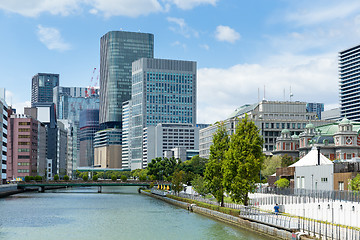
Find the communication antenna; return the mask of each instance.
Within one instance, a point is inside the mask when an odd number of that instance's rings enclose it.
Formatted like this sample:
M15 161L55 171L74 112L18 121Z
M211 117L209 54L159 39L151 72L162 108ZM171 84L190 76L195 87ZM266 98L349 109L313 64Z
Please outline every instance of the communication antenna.
M286 97L285 92L285 87L283 90L283 98L285 102L286 100L286 98L285 95Z
M290 95L289 93L290 99L290 103L292 100L293 94L291 90L291 85L290 88Z
M265 84L264 86L264 91L263 100L266 100L265 88Z

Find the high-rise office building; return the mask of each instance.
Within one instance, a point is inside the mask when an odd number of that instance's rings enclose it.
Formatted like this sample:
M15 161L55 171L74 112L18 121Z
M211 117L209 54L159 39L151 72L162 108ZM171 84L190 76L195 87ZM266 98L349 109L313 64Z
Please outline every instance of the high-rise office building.
M146 167L147 163L143 161L143 146L144 128L148 126L155 126L160 123L192 124L194 127L196 123L196 62L190 61L185 61L149 58L141 58L133 63L132 68L132 81L131 114L129 126L129 160L130 158L129 167L133 169ZM148 143L152 141L148 139Z
M67 117L69 105L66 104L66 102L69 97L72 98L84 98L95 99L99 99L99 87L95 88L93 87L89 88L83 87L66 87L58 86L53 88L53 102L55 103L57 112L56 113L58 118L61 119L67 119Z
M100 42L100 119L99 119L102 129L117 127L117 128L121 129L122 125L122 103L131 99L131 82L132 62L144 57L148 58L152 58L154 54L154 34L119 31L111 31L102 36Z
M0 168L1 177L0 180L0 184L2 184L6 182L7 174L7 164L8 134L8 126L9 116L8 107L5 101L5 89L1 89L0 98L0 143L2 147L2 150L0 156L1 161Z
M53 101L53 88L57 86L59 86L59 74L43 73L39 73L34 76L33 75L32 81L31 104L33 107L34 103L41 103L45 102L48 103L52 103Z
M321 116L322 118L322 113L324 110L324 103L308 103L307 102L306 107L307 112L313 112L317 114L317 119L322 119Z
M94 165L94 137L96 132L99 131L99 109L89 109L81 112L80 115L80 125L79 123L80 130L78 135L80 142L80 151L79 157L80 155L79 167L90 167Z
M358 96L360 93L360 71L359 73L360 65L360 45L356 46L343 51L339 52L339 76L340 94L340 98L341 118L345 117L351 120L356 121L360 121L360 99Z
M9 118L8 139L8 144L9 146L7 155L8 159L7 164L7 179L10 180L20 179L24 180L24 176L34 176L38 175L38 135L39 121L38 121L31 117L23 114L14 114ZM43 158L41 162L45 162L45 158Z

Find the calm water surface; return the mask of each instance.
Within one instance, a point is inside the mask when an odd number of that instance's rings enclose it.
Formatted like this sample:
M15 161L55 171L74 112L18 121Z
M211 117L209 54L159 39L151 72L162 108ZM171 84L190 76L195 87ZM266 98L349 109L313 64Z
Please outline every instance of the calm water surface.
M137 193L137 187L103 187L103 193L97 194L97 188L79 188L55 190L42 193L33 192L19 194L0 199L0 239L82 239L214 239L238 239L263 240L267 238L225 224L168 204L159 200L146 196Z

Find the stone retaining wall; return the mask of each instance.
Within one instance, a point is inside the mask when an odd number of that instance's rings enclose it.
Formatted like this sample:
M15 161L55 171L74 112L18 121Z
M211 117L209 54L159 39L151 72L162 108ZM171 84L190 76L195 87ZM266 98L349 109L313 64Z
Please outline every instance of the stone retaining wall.
M193 212L208 216L212 218L216 219L247 230L252 230L264 235L269 236L275 239L292 239L292 233L284 230L278 229L273 227L258 223L245 220L241 218L226 214L216 211L196 206L192 206ZM159 199L174 205L187 209L189 204L185 202L178 201L170 198L158 196L144 191L140 192L152 197Z

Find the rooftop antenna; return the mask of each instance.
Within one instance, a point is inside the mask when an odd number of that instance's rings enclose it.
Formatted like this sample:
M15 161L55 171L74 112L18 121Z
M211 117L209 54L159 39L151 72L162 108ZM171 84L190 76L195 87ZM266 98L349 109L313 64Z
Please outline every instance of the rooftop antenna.
M290 97L290 103L292 100L293 94L291 90L291 85L290 88L290 95L289 93Z
M265 84L264 86L264 91L263 100L266 100L265 89Z
M286 101L285 92L285 87L283 90L283 94L284 102Z

